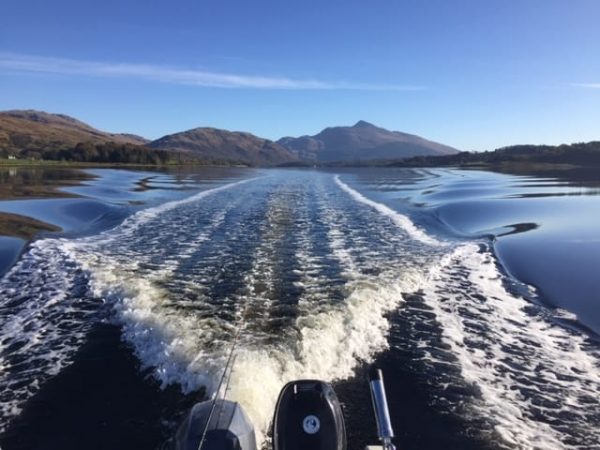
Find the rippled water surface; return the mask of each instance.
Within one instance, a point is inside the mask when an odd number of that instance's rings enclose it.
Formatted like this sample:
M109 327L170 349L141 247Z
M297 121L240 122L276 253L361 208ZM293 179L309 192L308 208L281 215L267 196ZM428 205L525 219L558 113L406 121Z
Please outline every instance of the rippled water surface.
M579 180L549 176L530 176L454 170L358 169L334 173L302 170L229 171L176 174L94 170L92 179L67 189L76 198L35 200L63 202L58 209L65 217L84 221L86 226L34 240L0 282L0 418L3 448L80 448L92 435L100 448L154 448L170 436L179 417L192 402L214 392L236 334L240 331L228 396L244 405L265 444L276 396L286 381L311 376L334 381L345 410L352 450L376 441L364 371L374 361L384 369L399 448L597 448L600 441L600 280L600 198L594 177ZM11 205L11 212L26 215L32 204ZM35 218L53 223L52 213ZM74 201L74 212L63 208Z

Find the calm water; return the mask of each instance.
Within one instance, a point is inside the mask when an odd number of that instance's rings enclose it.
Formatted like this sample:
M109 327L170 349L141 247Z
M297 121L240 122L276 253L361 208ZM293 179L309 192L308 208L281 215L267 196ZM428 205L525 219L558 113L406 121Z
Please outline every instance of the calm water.
M214 391L239 323L243 326L228 396L243 403L264 441L277 394L286 381L309 376L333 381L344 406L352 450L376 441L364 373L368 363L375 362L384 369L399 448L599 448L600 432L600 200L597 174L527 176L456 170L365 169L336 172L213 170L184 173L162 173L94 170L62 190L71 196L30 200L21 198L0 202L0 211L28 216L63 229L32 242L0 282L0 423L2 448L156 448L170 436L179 418L193 402ZM6 250L27 239L17 234L0 243Z

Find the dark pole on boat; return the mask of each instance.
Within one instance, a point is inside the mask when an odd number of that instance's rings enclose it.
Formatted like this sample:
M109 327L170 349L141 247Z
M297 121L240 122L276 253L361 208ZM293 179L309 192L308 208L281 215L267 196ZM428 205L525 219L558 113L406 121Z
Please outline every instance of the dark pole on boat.
M382 371L376 367L372 367L369 371L369 381L372 403L376 419L378 436L384 450L396 450L391 440L394 436L386 396Z

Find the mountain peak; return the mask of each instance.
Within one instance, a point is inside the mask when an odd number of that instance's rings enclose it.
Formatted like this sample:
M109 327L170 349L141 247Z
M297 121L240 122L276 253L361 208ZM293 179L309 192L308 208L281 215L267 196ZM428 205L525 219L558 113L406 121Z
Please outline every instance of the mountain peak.
M303 136L299 138L286 138L277 142L301 158L299 159L323 162L375 160L396 160L415 156L458 153L456 149L413 135L387 130L360 119L354 126L336 126L326 128L314 136Z
M364 120L360 120L352 127L355 128L371 128L376 126Z

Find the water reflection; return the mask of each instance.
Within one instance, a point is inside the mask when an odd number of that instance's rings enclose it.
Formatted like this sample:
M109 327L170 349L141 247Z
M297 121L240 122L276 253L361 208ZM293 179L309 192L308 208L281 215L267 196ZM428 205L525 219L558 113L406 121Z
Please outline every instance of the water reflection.
M27 167L4 167L0 166L0 199L39 198L53 198L70 196L69 194L60 189L67 186L76 186L94 177L90 174L80 170L61 168Z
M224 178L242 177L249 171L242 169L218 168L187 168L179 167L158 169L150 168L127 170L112 168L92 168L80 169L53 167L0 167L0 238L0 251L11 257L0 258L0 276L10 267L24 246L42 232L78 234L96 232L114 226L134 211L140 208L186 196L217 183Z
M426 169L363 170L356 174L357 179L372 191L372 195L397 209L405 209L429 228L433 227L440 233L463 239L489 236L493 238L495 250L507 271L520 280L537 288L544 302L576 314L580 323L600 334L600 280L597 275L600 264L600 170L593 168L544 169L540 170L525 169L497 172L496 171L444 169ZM407 190L403 184L408 177L416 183ZM430 214L438 220L437 227Z

